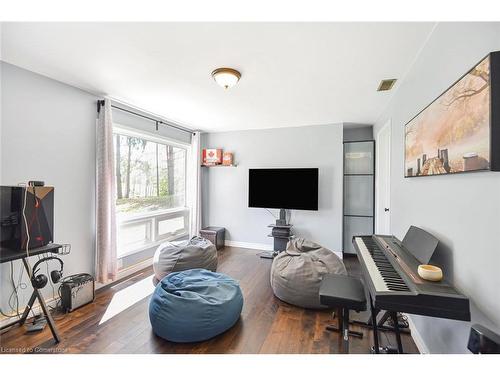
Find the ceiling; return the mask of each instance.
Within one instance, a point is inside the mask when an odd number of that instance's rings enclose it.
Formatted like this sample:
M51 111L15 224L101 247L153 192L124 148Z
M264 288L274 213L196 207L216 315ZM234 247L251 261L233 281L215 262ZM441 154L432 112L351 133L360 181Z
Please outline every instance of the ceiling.
M217 131L329 124L344 122L369 124L375 122L389 102L394 92L376 92L380 79L399 78L396 89L433 30L434 23L2 23L2 60L80 88L130 104L193 128L209 131ZM227 91L215 84L210 75L213 69L224 66L235 68L243 74L239 84Z

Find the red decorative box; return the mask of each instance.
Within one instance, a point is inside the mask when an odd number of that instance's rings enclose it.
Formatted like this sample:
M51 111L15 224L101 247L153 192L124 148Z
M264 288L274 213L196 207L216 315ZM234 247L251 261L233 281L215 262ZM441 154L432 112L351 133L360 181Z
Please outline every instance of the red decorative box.
M222 162L222 149L203 149L202 156L203 164L206 165L214 165L221 164Z

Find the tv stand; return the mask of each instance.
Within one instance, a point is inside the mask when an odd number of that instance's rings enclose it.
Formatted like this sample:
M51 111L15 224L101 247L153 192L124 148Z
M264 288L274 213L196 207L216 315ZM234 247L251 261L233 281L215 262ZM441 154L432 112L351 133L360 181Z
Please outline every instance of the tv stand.
M272 259L278 255L278 254L286 249L287 244L290 239L295 238L291 230L292 226L291 224L287 224L286 211L285 209L280 209L279 215L279 219L276 219L276 224L271 224L267 227L272 228L272 232L268 236L274 238L273 251L265 251L258 254L261 258Z
M280 209L279 219L276 220L276 226L285 226L287 225L286 220L286 210L284 209Z

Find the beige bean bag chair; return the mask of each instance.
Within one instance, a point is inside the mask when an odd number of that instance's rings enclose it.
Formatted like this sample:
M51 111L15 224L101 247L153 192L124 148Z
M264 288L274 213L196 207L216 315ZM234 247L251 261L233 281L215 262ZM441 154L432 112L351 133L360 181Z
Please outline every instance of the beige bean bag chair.
M173 242L166 242L160 245L156 251L153 260L153 267L154 271L153 282L155 285L168 274L175 272L198 268L206 269L215 272L218 264L216 246L208 240L201 237L194 236L189 241Z
M297 238L288 242L287 249L274 258L271 270L271 286L276 297L288 303L305 308L318 309L326 307L320 304L319 297L319 288L323 275L331 273L338 274L347 275L346 269L341 259L331 251L311 241L301 238Z

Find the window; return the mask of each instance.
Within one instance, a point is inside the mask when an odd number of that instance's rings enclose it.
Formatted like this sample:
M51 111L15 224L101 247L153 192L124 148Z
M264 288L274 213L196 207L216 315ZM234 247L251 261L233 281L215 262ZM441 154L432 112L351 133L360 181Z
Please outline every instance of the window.
M186 205L186 168L187 146L172 143L160 137L155 137L131 131L115 125L114 132L115 169L116 178L117 196L116 206L117 226L118 258L124 258L133 254L145 252L145 256L140 259L135 256L136 261L145 259L151 255L151 249L162 240L172 240L188 235L189 214ZM123 267L129 262L122 262Z

